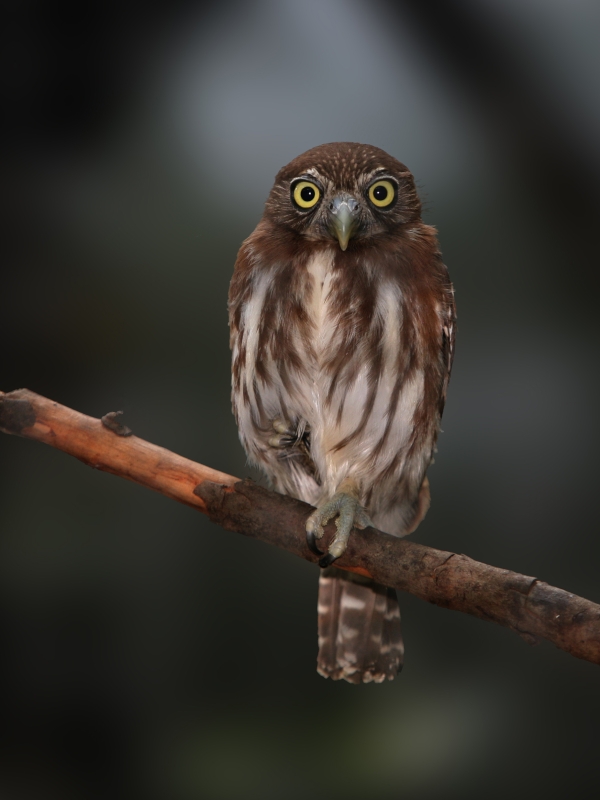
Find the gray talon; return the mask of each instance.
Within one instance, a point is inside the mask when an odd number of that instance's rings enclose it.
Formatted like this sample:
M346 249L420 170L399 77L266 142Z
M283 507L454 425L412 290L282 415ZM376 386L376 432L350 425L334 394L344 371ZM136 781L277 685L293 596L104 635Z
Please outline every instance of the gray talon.
M319 566L324 569L329 566L337 560L337 557L332 555L331 553L328 553L322 557L319 561Z
M314 531L307 531L306 536L308 548L316 555L323 555L323 551L318 548L316 542L316 537Z
M350 534L354 526L361 529L371 525L371 521L356 497L357 492L354 486L348 486L348 491L340 491L316 509L309 517L306 524L308 546L313 550L312 544L316 545L315 539L320 539L324 534L324 526L333 518L337 516L336 524L337 532L326 554L319 562L320 566L325 567L331 564L345 552Z

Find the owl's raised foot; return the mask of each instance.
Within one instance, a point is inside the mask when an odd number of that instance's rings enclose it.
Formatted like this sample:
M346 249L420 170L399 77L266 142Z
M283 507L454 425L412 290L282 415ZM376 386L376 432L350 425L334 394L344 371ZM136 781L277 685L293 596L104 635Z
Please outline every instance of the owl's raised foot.
M364 509L360 504L353 490L349 489L345 491L339 491L328 500L317 508L309 517L306 524L307 542L310 550L316 554L323 556L318 563L323 568L330 565L345 552L351 531L355 527L361 529L368 527L372 524ZM324 525L337 516L336 524L337 532L326 554L317 547L317 540L324 536Z
M291 424L285 420L280 418L275 418L272 423L272 427L275 432L275 434L268 439L268 444L275 448L281 449L289 447L295 442L296 436Z
M282 451L281 457L295 456L299 456L310 459L310 429L305 422L297 422L293 424L281 418L275 418L271 424L275 434L268 438L268 442L269 446ZM308 471L311 471L311 465L307 464Z

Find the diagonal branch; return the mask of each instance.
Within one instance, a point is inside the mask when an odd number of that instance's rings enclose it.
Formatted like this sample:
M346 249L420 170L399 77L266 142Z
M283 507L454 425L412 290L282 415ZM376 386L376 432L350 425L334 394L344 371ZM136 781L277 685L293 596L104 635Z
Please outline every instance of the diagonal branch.
M118 422L116 413L108 414L100 420L87 416L24 389L6 394L0 392L0 431L41 441L74 456L90 466L134 481L199 510L223 527L281 547L306 560L316 563L317 557L307 548L304 528L311 506L204 466L136 437ZM600 664L600 605L544 583L534 578L474 561L466 556L438 550L370 529L354 531L347 550L336 566L371 577L383 584L415 595L439 606L464 612L512 629L532 643L543 637L576 657ZM327 544L333 536L334 527L331 523L326 530Z

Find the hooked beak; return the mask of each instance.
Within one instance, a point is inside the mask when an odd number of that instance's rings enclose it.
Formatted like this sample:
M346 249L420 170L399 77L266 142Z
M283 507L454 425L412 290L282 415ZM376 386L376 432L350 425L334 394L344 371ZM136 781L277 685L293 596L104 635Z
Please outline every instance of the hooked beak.
M347 194L340 194L334 198L329 207L329 226L331 233L337 237L342 251L346 250L350 239L356 228L358 220L359 204L353 197Z

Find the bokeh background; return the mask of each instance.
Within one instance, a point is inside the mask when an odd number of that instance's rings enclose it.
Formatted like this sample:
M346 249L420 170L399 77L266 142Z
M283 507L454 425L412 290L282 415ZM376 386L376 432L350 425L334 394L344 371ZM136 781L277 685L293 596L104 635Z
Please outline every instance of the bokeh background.
M2 29L4 194L0 310L0 389L26 387L94 416L122 408L136 434L228 473L250 475L230 411L226 293L237 248L254 227L276 171L297 154L324 141L349 140L378 144L408 165L414 173L455 284L459 316L457 353L437 461L430 471L433 505L415 540L529 574L599 602L598 430L600 107L599 5L591 0L402 0L327 0L141 4L106 0L102 4L14 3ZM402 596L407 666L391 685L358 687L326 681L315 674L317 569L283 552L218 529L193 511L33 442L2 435L0 442L0 796L8 798L115 798L249 800L362 798L583 797L599 784L600 672L545 643L532 648L507 630Z

